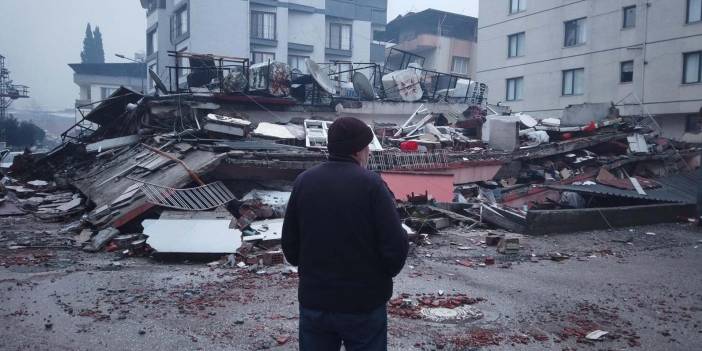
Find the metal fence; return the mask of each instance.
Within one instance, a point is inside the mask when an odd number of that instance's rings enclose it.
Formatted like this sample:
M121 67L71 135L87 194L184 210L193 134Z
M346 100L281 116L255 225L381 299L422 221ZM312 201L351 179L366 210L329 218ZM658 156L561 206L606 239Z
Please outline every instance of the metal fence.
M404 170L418 170L439 169L448 167L448 156L445 150L430 152L413 152L387 151L373 152L369 159L368 169L375 171Z

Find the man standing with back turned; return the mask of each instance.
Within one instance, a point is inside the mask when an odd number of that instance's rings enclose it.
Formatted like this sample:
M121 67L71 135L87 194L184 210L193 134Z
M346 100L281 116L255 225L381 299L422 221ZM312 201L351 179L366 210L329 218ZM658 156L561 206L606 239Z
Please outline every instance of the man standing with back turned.
M387 350L387 313L386 304L392 295L393 279L401 270L408 254L408 239L399 219L394 200L380 176L366 169L373 133L366 124L356 118L338 118L328 130L329 161L303 172L296 180L286 212L282 236L282 247L287 260L299 268L300 279L298 296L300 305L299 340L301 350L339 350L343 341L346 351Z

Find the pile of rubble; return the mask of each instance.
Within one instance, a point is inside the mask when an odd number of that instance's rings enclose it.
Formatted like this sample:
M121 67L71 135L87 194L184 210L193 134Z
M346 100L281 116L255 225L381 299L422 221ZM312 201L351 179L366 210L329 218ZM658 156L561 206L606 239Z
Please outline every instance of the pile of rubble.
M380 173L394 195L410 239L418 243L430 241L430 236L453 226L470 229L501 228L513 232L531 234L594 229L692 219L696 184L690 172L700 165L700 148L664 139L652 117L620 117L616 108L608 104L587 104L568 107L561 118L546 118L513 113L506 107L486 105L486 86L462 82L444 96L417 95L417 99L397 101L382 97L344 97L327 92L322 106L274 94L269 89L249 90L243 84L233 91L215 90L209 84L197 88L189 78L186 90L159 87L159 95L143 95L122 87L86 114L82 120L63 134L64 143L47 154L16 157L0 190L10 194L0 199L0 215L30 214L43 221L74 221L68 228L87 251L109 250L125 255L162 254L230 254L222 263L233 265L276 264L284 262L280 247L282 220L295 176L326 160L327 129L336 116L351 115L366 119L376 135L371 146L370 170ZM329 90L330 78L322 75L301 82L306 94ZM498 247L505 253L517 251L519 242L505 236ZM474 91L458 102L448 98L460 89ZM404 114L373 114L368 111L411 111Z

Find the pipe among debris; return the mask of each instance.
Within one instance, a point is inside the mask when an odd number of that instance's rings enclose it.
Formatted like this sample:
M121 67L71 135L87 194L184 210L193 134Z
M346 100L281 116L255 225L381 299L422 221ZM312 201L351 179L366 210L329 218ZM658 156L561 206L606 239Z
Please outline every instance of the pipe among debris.
M206 185L196 173L185 164L185 162L179 159L174 157L169 154L158 149L142 143L141 145L149 150L167 158L181 164L188 173L192 179L196 182L201 186L205 186Z

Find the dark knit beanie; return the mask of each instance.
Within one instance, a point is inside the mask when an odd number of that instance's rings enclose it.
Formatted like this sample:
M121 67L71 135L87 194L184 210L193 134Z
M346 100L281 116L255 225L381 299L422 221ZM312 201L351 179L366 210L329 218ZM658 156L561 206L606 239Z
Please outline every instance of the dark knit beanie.
M345 156L351 155L362 150L372 142L373 138L373 133L369 126L360 120L352 117L343 117L338 119L329 127L328 134L328 150L330 154Z

